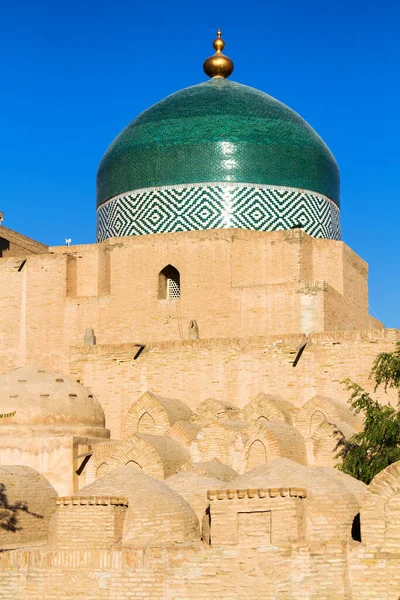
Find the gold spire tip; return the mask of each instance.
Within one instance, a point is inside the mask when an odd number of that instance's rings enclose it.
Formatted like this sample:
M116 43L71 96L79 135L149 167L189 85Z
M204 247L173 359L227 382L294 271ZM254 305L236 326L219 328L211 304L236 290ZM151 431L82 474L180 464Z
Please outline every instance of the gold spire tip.
M226 78L230 76L234 69L234 65L231 59L224 55L222 52L225 46L225 42L222 38L222 32L219 27L216 34L217 38L213 41L213 46L215 50L215 54L211 57L207 58L203 65L204 72L211 78Z

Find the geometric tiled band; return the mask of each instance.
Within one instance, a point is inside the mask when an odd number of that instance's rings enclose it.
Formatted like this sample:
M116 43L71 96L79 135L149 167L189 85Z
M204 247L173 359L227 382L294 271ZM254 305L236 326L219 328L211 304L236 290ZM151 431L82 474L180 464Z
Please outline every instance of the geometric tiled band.
M236 228L261 231L286 230L298 225L312 237L341 240L340 210L335 203L325 196L310 191L278 186L229 183L204 183L145 188L122 194L111 199L99 207L97 213L97 241L100 242L110 237L224 228Z

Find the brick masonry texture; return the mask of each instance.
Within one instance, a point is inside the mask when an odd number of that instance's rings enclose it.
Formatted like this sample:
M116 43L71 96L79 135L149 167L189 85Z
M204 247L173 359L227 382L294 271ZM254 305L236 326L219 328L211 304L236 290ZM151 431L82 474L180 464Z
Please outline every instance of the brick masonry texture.
M265 232L238 230L214 230L111 239L97 245L40 249L22 264L20 254L0 259L0 273L5 284L0 293L1 336L0 371L26 365L0 377L0 474L9 503L6 515L0 509L0 527L6 517L16 517L14 529L0 528L0 599L17 600L217 599L320 600L399 600L398 556L400 549L400 464L385 469L368 487L334 468L337 430L347 437L363 428L362 418L350 412L342 379L349 377L373 393L369 372L377 353L395 350L400 334L368 315L367 265L342 242L312 237L300 230ZM179 270L180 299L168 300L163 273ZM374 395L381 403L397 403L395 389Z
M0 370L4 372L21 365L39 363L42 367L67 373L69 347L82 344L87 328L94 328L98 344L149 343L189 339L189 321L197 320L200 339L231 338L271 335L305 334L336 330L348 331L379 328L383 325L368 315L367 265L342 242L312 238L301 231L255 232L240 230L215 230L112 239L97 245L52 248L47 254L29 256L20 272L15 266L15 259L2 259L0 267L4 293L0 307L0 316L4 325L1 330ZM180 271L181 295L179 300L172 301L158 297L160 271L170 264Z
M116 437L122 437L125 417L133 404L147 390L183 401L194 411L205 399L212 398L242 408L255 396L261 392L272 394L296 406L300 407L316 395L339 399L346 403L348 395L341 381L347 377L357 381L367 389L373 392L373 383L368 377L374 359L379 352L389 352L395 349L395 344L400 337L397 330L372 330L360 332L334 332L309 335L305 350L295 368L293 364L297 354L296 349L304 340L304 336L282 336L167 342L155 343L148 346L138 359L134 360L135 348L128 344L85 347L71 347L70 364L71 374L91 389L104 408L108 426ZM377 397L384 402L397 403L396 390L378 390Z

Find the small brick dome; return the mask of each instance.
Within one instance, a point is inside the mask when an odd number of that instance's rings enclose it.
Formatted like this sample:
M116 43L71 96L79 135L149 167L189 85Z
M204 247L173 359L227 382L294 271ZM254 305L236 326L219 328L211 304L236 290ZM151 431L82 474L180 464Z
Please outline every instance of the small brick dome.
M301 487L307 489L306 506L306 538L310 541L319 543L330 540L346 540L351 539L351 531L354 518L359 512L362 489L366 489L366 485L344 474L337 475L337 469L324 467L305 466L286 458L279 458L246 472L234 481L235 488L280 488Z
M113 470L105 476L80 490L75 496L86 496L90 495L99 496L122 496L127 498L129 503L124 526L123 539L123 545L143 547L147 546L180 544L200 540L199 522L195 513L188 503L177 493L164 483L140 472L128 465Z
M11 434L15 429L34 429L36 434L42 431L56 435L69 432L87 434L104 437L108 436L108 432L104 429L105 423L105 417L102 407L89 390L75 381L56 372L49 372L36 366L24 366L0 376L0 412L3 416L0 420L0 426L3 433Z
M56 502L57 494L46 478L33 469L26 466L2 466L0 468L0 507L1 511L0 532L0 548L4 549L10 545L32 544L41 541L46 541L48 537L51 519L56 509Z

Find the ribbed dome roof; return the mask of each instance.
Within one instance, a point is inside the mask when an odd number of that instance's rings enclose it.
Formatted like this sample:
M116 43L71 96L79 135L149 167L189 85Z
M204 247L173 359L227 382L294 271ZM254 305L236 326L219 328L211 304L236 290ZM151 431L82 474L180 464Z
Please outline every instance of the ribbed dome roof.
M294 111L270 96L256 89L224 79L215 78L206 82L177 92L149 108L127 126L109 147L100 164L97 177L97 200L98 206L114 196L133 190L149 187L202 182L230 182L278 185L308 190L325 195L339 204L339 171L333 155L317 133Z
M104 428L105 422L104 412L100 404L93 396L89 390L75 381L56 372L49 372L36 366L24 366L0 376L0 414L7 415L0 420L0 426L3 433L9 428L21 427L51 429L55 432L59 429L91 428L92 433L95 433L94 428L101 428L103 432L98 432L102 437L106 435Z

